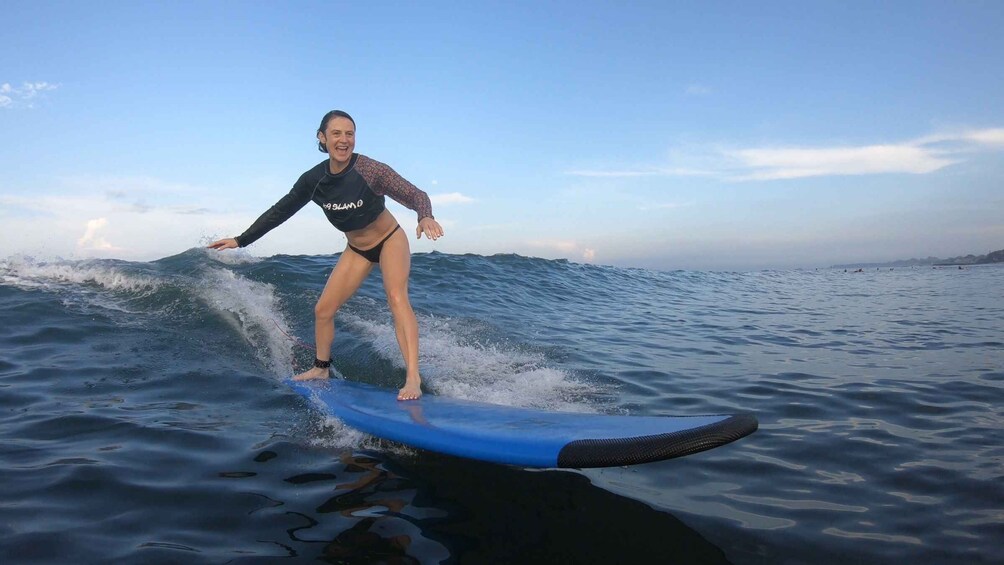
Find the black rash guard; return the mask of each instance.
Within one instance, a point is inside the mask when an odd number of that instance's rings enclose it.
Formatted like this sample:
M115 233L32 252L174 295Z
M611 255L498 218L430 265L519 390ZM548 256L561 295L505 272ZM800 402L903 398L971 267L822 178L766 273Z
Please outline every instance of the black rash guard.
M353 154L347 168L334 176L329 171L329 160L325 160L301 175L289 193L264 213L242 234L236 238L239 246L244 247L259 239L269 231L286 221L310 201L319 205L332 225L344 232L361 229L373 222L385 208L385 194L417 213L419 221L426 217L433 218L430 198L427 194L403 178L387 165L359 154Z

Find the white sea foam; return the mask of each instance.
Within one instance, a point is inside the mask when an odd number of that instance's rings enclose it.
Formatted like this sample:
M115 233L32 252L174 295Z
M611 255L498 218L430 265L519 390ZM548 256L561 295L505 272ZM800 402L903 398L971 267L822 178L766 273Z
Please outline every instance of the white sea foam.
M315 396L311 396L310 401L317 408L316 413L322 416L316 420L316 427L312 427L309 432L309 443L315 446L330 449L344 450L349 449L354 450L359 449L381 451L390 451L401 455L414 454L414 450L404 445L386 441L358 430L349 426L339 419L328 414L328 407ZM337 379L345 378L332 366L332 378Z
M593 387L580 381L570 372L548 366L542 354L506 348L491 344L471 343L469 331L448 319L436 317L420 317L420 364L425 385L438 394L451 397L505 405L563 411L596 412L597 408L584 399L597 391ZM350 314L340 314L342 320L367 338L380 356L404 368L393 324L389 321L375 322Z
M314 446L332 449L357 449L389 452L399 455L411 455L417 452L413 449L407 446L375 437L350 427L337 418L330 416L325 416L320 421L318 428L311 432L312 436L309 441ZM318 407L322 414L326 410L325 406L318 403Z
M198 249L207 256L212 261L227 265L234 265L255 264L263 260L259 257L252 255L244 249L236 249L221 251L217 251L203 247Z
M288 337L290 330L283 316L280 302L272 285L249 280L227 269L211 269L203 275L204 286L202 290L205 301L251 344L257 358L273 374L283 378L292 374L292 342Z
M164 282L154 277L129 273L110 265L92 261L82 261L60 260L49 262L36 260L29 257L14 257L0 260L0 281L6 284L23 288L49 288L54 286L70 284L89 285L96 285L108 290L138 293L157 290Z

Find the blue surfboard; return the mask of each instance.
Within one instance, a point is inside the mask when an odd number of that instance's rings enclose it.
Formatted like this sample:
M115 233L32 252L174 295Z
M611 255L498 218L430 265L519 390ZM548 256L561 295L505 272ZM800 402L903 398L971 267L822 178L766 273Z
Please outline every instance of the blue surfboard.
M294 390L307 398L316 400L325 411L350 426L372 435L415 447L466 458L527 467L570 468L624 466L669 459L712 449L739 439L756 431L759 423L752 414L732 414L685 416L628 416L557 412L496 405L426 394L418 400L397 401L395 391L361 383L335 379L303 382L286 381Z

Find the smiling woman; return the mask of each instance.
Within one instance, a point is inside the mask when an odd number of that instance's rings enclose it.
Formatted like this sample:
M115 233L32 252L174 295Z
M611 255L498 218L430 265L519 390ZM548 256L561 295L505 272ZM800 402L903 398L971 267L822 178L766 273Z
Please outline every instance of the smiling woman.
M337 159L344 169L354 149L355 143L355 123L349 114L340 110L332 110L325 115L317 131L319 151L330 154L333 161ZM327 146L329 142L334 144L334 153L329 152ZM351 123L351 127L341 129L346 125L344 121L333 119L340 118Z
M431 202L427 194L403 178L387 165L354 152L356 127L354 120L345 112L335 109L324 116L317 131L318 149L330 157L301 175L290 192L263 214L241 236L215 241L208 247L219 250L247 246L287 220L310 201L319 205L332 225L346 234L348 244L332 271L315 307L316 356L313 368L293 378L297 380L328 378L334 330L334 317L343 304L352 296L376 265L380 265L389 306L394 319L396 333L407 370L405 386L399 391L398 400L416 399L421 396L421 379L418 367L418 325L408 297L408 279L410 271L410 246L397 221L385 206L385 194L418 213L417 237L426 236L434 241L443 235L443 230L432 214Z

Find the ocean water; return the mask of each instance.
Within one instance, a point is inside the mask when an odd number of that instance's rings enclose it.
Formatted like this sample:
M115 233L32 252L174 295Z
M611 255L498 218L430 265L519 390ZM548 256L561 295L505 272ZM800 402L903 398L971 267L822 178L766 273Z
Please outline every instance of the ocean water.
M658 272L508 256L415 255L410 294L420 322L422 372L429 393L555 410L652 415L754 411L760 431L736 443L688 457L633 467L592 470L525 470L418 451L361 434L327 417L281 382L311 360L312 308L336 256L279 256L264 258L194 249L156 262L42 261L18 256L0 260L0 563L523 563L1004 564L1004 268L776 271L746 273ZM341 377L392 387L405 376L377 270L337 317L334 366Z

